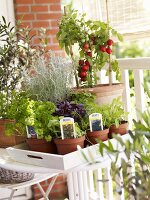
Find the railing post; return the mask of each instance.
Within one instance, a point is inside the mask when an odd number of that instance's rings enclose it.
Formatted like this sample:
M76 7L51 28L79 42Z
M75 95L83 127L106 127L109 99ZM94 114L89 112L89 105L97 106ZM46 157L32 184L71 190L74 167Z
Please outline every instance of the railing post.
M132 119L131 110L131 106L130 91L129 78L129 74L127 69L123 70L122 68L122 81L124 84L125 90L124 88L123 95L123 99L125 111L127 111L129 113L128 116L129 127L131 130L132 124Z
M145 109L145 98L144 93L143 82L144 84L143 70L133 70L134 74L134 79L135 93L135 97L137 112L136 110L137 114L137 120L140 120L140 116L138 111L139 111L143 112Z

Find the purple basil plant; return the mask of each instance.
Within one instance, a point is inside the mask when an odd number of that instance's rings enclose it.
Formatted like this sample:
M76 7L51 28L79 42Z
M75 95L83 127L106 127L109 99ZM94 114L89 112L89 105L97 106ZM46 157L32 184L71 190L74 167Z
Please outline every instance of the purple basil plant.
M55 112L52 114L55 116L59 116L70 117L74 118L74 121L78 123L80 126L82 119L87 117L87 114L85 109L83 105L82 104L78 104L67 101L62 101L64 102L57 103L56 106L57 107Z

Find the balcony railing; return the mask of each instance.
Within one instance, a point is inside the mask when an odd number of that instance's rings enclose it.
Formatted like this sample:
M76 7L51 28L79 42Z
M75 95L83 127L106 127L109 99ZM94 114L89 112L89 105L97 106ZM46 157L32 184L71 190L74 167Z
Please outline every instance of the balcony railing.
M94 164L88 164L85 166L81 166L77 169L75 169L70 173L68 175L69 200L126 200L123 187L122 188L123 182L123 176L120 171L120 176L116 176L115 183L113 179L112 179L110 171L111 167L111 159L107 157L103 157L100 163ZM129 112L128 119L130 123L130 127L132 127L132 120L133 114L131 113L132 107L130 92L129 75L129 70L133 71L134 78L135 104L135 108L136 112L134 117L139 121L140 118L138 110L144 112L146 104L146 97L143 86L144 80L144 70L150 70L150 58L129 58L127 59L118 59L119 65L121 67L122 75L122 81L125 85L125 89L123 95L123 99L125 110ZM134 160L131 154L130 164L130 174L135 172ZM99 83L106 83L108 80L104 78L105 74L105 69L99 75L101 78ZM122 136L126 140L128 136ZM120 160L123 155L124 154L120 154ZM130 200L134 199L131 195ZM113 190L115 185L115 191Z

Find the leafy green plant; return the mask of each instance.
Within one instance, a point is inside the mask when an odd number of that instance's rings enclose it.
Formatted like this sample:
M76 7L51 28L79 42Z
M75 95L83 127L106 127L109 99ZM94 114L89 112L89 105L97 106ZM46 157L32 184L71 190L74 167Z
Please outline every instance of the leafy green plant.
M101 113L102 115L103 123L104 127L109 127L113 124L115 124L117 127L121 122L123 119L124 121L127 115L123 108L123 104L119 97L113 100L111 104L107 104L99 105L95 103L95 97L93 94L89 93L81 92L83 93L72 93L71 96L71 100L74 102L78 103L82 103L88 115L86 119L84 119L86 126L86 131L89 127L89 123L88 116L93 113Z
M29 111L28 108L29 104L29 100L27 94L24 92L17 92L13 91L11 95L12 98L11 99L8 105L7 100L6 94L1 93L0 96L0 109L1 117L2 119L6 119L15 120L15 123L6 124L6 130L5 134L10 135L15 134L13 133L20 134L25 134L26 126L26 119L29 115Z
M52 137L55 136L55 133L51 131L55 129L50 129L50 128L49 124L50 120L54 120L55 119L52 115L56 108L54 104L55 103L49 102L35 101L31 100L29 105L28 109L30 113L29 117L26 120L26 125L31 126L33 126L38 138L41 139L43 138L47 140L47 141L51 141Z
M102 69L105 64L110 63L108 72L112 77L112 71L116 72L117 79L120 79L120 70L117 61L114 59L110 58L110 54L112 54L112 46L115 47L114 41L109 36L117 36L119 40L123 40L120 34L106 23L99 21L85 20L86 13L79 16L76 10L68 9L63 16L59 25L59 30L57 34L57 38L59 42L61 48L64 48L67 54L71 56L74 64L74 73L76 78L76 83L77 87L82 86L87 87L91 87L97 84L97 79L96 72ZM73 46L78 43L78 51L80 55L80 58L78 66L75 66L76 64L75 59L73 53ZM79 84L79 77L81 85Z
M123 173L123 179L124 181L122 186L121 186L118 183L118 187L121 187L125 188L126 193L126 197L128 200L131 196L136 200L144 199L146 200L150 199L150 193L149 189L150 181L150 146L149 142L150 138L150 134L149 109L149 105L147 109L144 113L141 113L141 121L138 122L134 121L135 125L135 129L134 132L129 132L130 139L126 141L123 140L123 138L118 136L119 135L114 135L115 140L123 147L123 151L125 155L121 160L120 167L116 169L116 164L118 160L120 152L119 150L114 148L112 143L110 142L109 141L108 145L101 142L100 143L99 147L100 153L103 155L107 150L107 154L114 153L115 159L115 163L113 159L111 170L112 176L115 181L116 175L120 176L120 171L124 172ZM134 156L135 173L134 174L132 170L130 170L131 166L132 168L130 160L131 158L131 154L133 159ZM146 90L149 95L149 88L145 87Z
M48 57L40 56L30 70L31 71L24 71L23 75L24 77L24 89L28 92L32 99L40 101L51 101L56 103L58 101L65 99L70 90L70 88L72 84L72 66L68 59L61 57L56 56L54 52L50 51L52 52L47 52Z

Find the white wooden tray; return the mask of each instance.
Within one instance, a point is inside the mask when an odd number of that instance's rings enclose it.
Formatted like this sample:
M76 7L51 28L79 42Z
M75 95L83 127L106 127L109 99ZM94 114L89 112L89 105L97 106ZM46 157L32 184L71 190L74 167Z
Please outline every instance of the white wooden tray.
M28 150L26 145L24 142L23 144L12 147L7 148L8 155L12 156L10 157L16 161L23 163L30 164L43 167L60 170L67 170L78 166L87 162L84 158L81 152L82 151L85 153L88 158L88 160L99 160L99 161L104 160L98 151L99 146L98 144L84 148L85 149L80 150L64 155L60 155L45 153L32 151ZM129 135L127 134L123 136L120 136L125 140L129 138ZM112 143L115 147L117 145L116 141L113 139L112 138ZM107 141L104 142L107 143Z

